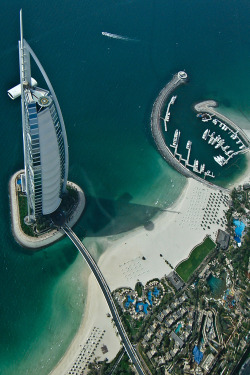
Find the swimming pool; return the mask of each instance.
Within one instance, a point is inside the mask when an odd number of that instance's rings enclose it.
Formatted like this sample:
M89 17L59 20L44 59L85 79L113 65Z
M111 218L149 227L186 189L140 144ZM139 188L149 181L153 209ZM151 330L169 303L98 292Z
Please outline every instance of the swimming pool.
M245 224L241 221L234 219L233 224L234 222L235 227L236 225L235 232L236 236L237 236L241 237L243 232L245 228Z

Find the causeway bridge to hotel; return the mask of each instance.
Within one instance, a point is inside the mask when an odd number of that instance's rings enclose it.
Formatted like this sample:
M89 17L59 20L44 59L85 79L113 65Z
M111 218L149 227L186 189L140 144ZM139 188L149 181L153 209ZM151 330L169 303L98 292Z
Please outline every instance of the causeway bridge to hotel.
M124 328L119 315L116 307L109 287L103 275L92 256L71 228L66 224L61 228L73 243L79 251L87 263L94 275L103 293L111 312L112 316L117 328L119 334L122 340L125 349L130 359L133 363L139 375L146 375L143 369L138 356L134 347L130 341Z

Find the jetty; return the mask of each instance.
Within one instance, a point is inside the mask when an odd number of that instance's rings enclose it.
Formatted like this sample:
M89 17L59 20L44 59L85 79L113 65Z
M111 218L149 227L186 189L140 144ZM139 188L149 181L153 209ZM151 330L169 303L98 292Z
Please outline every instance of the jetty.
M169 122L170 118L170 106L174 104L177 97L178 96L173 96L168 104L165 116L165 118L162 118L164 122L165 131L167 131L167 123Z
M198 181L203 183L212 188L221 190L225 191L229 191L229 190L216 185L198 176L193 172L184 166L181 162L181 156L179 157L180 161L175 157L166 144L163 134L162 128L160 123L161 117L161 113L164 106L169 97L175 89L182 85L186 83L188 79L187 72L181 71L174 75L172 79L160 92L153 105L151 116L151 132L158 150L163 158L176 170L187 178L192 177ZM209 170L206 176L214 177Z
M233 139L237 139L237 142L242 142L242 146L243 144L242 139L245 143L245 144L240 151L240 153L245 153L249 151L250 149L250 141L248 137L245 133L239 126L222 114L215 110L215 109L218 105L217 101L212 100L208 100L196 104L194 107L195 111L209 114L209 115L217 117L220 121L216 120L217 119L212 120L215 126L218 122L220 122L219 126L224 130L228 130L232 133L231 138ZM225 124L221 123L222 120Z

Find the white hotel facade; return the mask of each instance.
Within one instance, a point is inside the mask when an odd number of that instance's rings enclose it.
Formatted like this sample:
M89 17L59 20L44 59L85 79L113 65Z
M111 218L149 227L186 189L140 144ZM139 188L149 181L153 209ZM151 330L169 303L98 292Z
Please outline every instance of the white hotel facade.
M62 195L66 190L66 186L68 177L68 147L65 127L60 107L52 86L41 64L32 49L23 37L22 16L22 11L20 11L20 29L19 54L20 76L20 84L9 90L8 95L13 99L21 96L22 123L23 137L24 165L25 172L21 179L22 189L27 194L28 216L28 221L32 221L43 215L51 214L60 206ZM31 77L30 56L33 58L41 73L49 89L38 88L36 80Z

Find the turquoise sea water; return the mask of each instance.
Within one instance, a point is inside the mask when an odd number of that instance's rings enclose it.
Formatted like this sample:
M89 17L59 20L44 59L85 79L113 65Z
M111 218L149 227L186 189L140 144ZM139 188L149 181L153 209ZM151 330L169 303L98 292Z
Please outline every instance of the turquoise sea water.
M27 253L16 244L11 234L8 195L8 181L12 173L23 167L20 102L10 100L5 92L17 83L19 78L17 41L19 37L19 9L23 7L24 35L43 65L57 94L66 124L68 137L70 160L69 179L79 184L86 191L87 205L84 216L76 227L77 234L82 238L86 236L86 243L96 258L102 253L101 237L123 233L147 222L176 199L185 185L185 179L169 167L159 156L150 137L149 124L152 105L160 90L178 69L186 69L191 81L183 90L182 98L178 103L181 120L189 127L193 126L190 107L193 102L209 98L219 100L226 108L239 111L247 122L249 118L250 77L247 73L249 57L249 2L229 0L225 2L216 0L203 1L123 0L96 0L51 2L47 0L42 2L13 0L1 4L0 64L2 73L0 83L1 100L0 107L1 139L0 220L1 226L0 249L1 256L0 269L0 373L4 375L47 374L63 354L78 328L84 308L88 270L74 248L66 239L36 254ZM101 35L102 30L136 39L128 41L110 39ZM236 174L241 172L245 162L241 157L238 161ZM42 79L34 67L33 75L42 86Z

